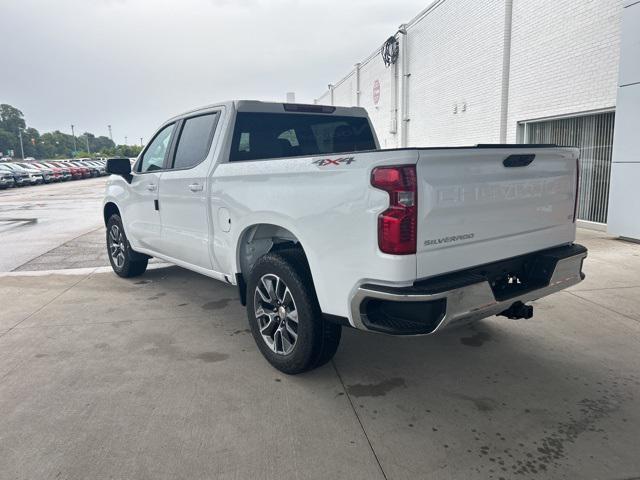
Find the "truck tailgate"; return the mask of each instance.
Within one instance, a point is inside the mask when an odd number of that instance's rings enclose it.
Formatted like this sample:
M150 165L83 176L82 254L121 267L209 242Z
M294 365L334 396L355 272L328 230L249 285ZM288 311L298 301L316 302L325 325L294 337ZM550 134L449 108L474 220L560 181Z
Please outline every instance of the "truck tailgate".
M417 278L423 278L573 242L575 234L574 206L577 184L577 164L578 150L570 148L489 148L420 150L417 167L418 197Z

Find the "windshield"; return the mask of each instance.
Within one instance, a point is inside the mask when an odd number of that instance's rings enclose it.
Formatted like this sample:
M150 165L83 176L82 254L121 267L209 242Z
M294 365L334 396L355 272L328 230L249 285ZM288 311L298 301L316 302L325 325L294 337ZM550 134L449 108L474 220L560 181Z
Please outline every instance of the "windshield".
M237 115L229 161L238 161L336 153L374 150L376 146L373 134L367 118L357 117L314 114L261 113L241 112Z

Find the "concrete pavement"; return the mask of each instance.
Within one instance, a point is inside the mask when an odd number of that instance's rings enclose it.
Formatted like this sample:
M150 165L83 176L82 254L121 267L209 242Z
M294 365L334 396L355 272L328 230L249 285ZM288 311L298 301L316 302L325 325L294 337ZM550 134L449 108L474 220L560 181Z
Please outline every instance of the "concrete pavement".
M339 478L436 479L563 478L626 479L640 477L640 402L640 246L615 240L594 232L580 231L579 241L590 248L585 282L567 291L537 302L533 320L515 321L495 317L467 328L432 337L396 338L345 330L335 362L308 374L288 378L271 368L261 357L248 330L246 316L234 288L175 267L153 269L137 279L123 280L112 274L86 270L58 274L17 272L0 276L3 303L0 332L0 478L122 479L203 478Z
M30 187L16 188L0 191L0 272L10 271L39 256L77 237L96 229L102 225L101 209L103 193L103 186L106 181L106 177Z

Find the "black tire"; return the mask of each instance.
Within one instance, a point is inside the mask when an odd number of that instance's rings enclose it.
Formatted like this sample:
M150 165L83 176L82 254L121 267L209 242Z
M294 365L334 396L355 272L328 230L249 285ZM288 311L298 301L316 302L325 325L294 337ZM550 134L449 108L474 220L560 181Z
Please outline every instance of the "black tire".
M138 276L145 272L148 264L149 257L134 251L131 247L126 236L120 216L114 213L108 220L106 237L107 251L110 263L114 272L121 277L128 278ZM117 254L114 255L113 246L114 248L114 240L119 240L116 245L120 245L116 249ZM120 233L120 237L116 231Z
M255 340L261 352L273 367L286 374L298 374L321 366L328 362L335 354L339 345L341 336L341 326L324 320L316 296L306 257L300 249L292 249L269 252L258 260L250 273L247 288L247 311L250 327ZM281 279L290 292L297 313L297 337L291 351L287 353L274 351L262 335L255 309L256 303L256 289L265 275L273 275Z

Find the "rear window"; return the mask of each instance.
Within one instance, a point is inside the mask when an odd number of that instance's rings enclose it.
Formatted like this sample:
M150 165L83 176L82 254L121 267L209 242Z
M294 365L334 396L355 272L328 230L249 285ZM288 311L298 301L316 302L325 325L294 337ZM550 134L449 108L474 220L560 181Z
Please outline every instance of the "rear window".
M310 155L372 150L376 148L374 138L367 118L313 114L259 113L241 112L237 114L230 155L230 161L240 161Z
M186 119L183 125L176 150L173 164L173 168L180 169L190 168L202 162L206 156L210 147L217 115L216 113L212 113Z

